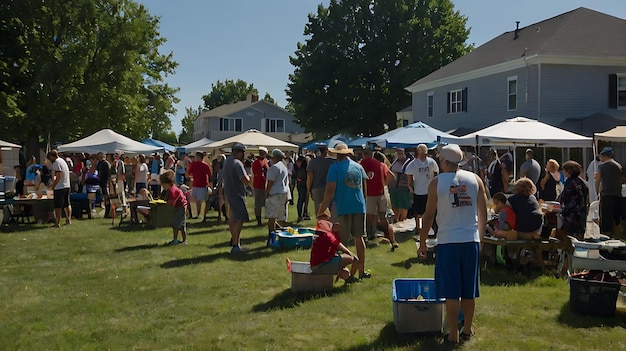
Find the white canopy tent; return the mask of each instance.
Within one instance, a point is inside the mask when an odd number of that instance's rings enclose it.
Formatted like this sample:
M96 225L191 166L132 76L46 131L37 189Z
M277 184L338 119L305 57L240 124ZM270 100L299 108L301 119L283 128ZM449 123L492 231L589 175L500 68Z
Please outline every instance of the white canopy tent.
M457 140L456 136L447 133L434 128L422 122L415 122L404 127L398 128L378 136L371 138L370 142L373 142L382 147L390 148L395 147L409 148L414 147L420 144L425 144L430 148L436 146L438 139L444 137L448 140Z
M13 166L19 164L19 150L22 146L1 140L0 141L0 175L13 175Z
M201 139L185 145L178 147L177 150L181 150L186 153L192 152L198 150L204 150L203 147L209 144L214 142L214 141L205 137Z
M133 154L162 152L163 148L149 145L136 141L117 133L110 129L104 129L77 141L59 146L58 150L62 152L79 152L96 153L100 152L109 153L115 153L117 152Z
M258 149L258 147L263 146L268 148L270 152L274 148L278 148L282 150L296 151L298 150L298 146L267 135L255 129L251 129L241 134L208 144L198 149L206 150L230 148L233 144L238 142L243 144L248 148L254 150Z
M1 140L0 141L0 148L7 149L17 148L18 149L22 147L19 145L8 142Z
M450 138L442 137L440 141L448 143L456 143L460 145L473 146L530 146L553 147L592 147L592 138L580 135L531 119L523 117L516 117L499 123L470 134L457 138Z
M602 133L594 133L594 140L598 141L598 140L614 142L626 142L626 126L619 126Z

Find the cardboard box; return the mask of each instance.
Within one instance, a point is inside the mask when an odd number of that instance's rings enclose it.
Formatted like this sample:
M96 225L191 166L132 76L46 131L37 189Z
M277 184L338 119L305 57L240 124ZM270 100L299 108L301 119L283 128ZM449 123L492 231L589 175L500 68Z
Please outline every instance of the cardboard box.
M392 289L393 309L394 321L397 333L439 333L443 331L445 319L445 299L437 299L436 294L434 280L430 278L406 279L394 279Z
M294 261L290 262L292 279L291 284L291 289L293 292L316 291L321 292L330 290L333 288L334 280L334 275L326 274L311 274L310 264L307 262L300 262Z

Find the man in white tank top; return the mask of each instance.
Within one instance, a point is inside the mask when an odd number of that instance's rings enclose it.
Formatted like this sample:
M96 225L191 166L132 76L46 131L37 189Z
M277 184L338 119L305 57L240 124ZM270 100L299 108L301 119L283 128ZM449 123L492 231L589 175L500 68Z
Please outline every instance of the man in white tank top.
M465 156L458 145L450 144L442 148L439 155L441 172L429 185L426 208L423 218L423 224L420 234L420 246L418 250L418 257L426 257L426 240L436 214L438 226L435 269L436 296L446 298L446 309L450 330L448 341L454 343L459 342L459 338L469 340L473 334L472 327L475 305L475 298L479 297L478 268L480 243L486 231L487 209L487 201L483 182L476 174L458 169ZM462 332L459 334L458 322L459 308L463 310L464 320Z

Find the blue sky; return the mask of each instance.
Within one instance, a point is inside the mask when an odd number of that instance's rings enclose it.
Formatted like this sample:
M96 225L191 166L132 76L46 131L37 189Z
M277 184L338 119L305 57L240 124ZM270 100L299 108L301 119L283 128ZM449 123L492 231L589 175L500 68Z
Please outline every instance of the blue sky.
M176 0L137 0L146 6L152 15L161 17L160 33L167 41L160 50L164 53L173 52L174 58L179 64L175 74L167 77L166 81L172 86L181 88L177 96L181 101L176 106L178 112L172 118L172 127L178 134L181 129L180 119L184 116L186 107L196 108L203 103L201 97L210 91L212 82L241 79L254 85L262 97L268 91L281 107L286 105L286 95L284 91L288 82L288 75L294 71L288 57L295 52L298 42L304 42L303 30L309 13L315 13L320 2L327 6L329 1L311 0ZM468 25L471 29L468 41L477 47L504 32L515 29L515 20L523 27L580 7L585 7L626 19L626 0L453 0L456 9L468 18Z

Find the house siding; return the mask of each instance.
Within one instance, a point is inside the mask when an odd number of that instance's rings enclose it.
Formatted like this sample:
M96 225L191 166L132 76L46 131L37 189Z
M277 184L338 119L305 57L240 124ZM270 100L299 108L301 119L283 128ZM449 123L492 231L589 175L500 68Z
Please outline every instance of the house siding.
M412 98L413 108L413 120L421 121L433 127L444 131L461 128L479 129L512 117L521 116L536 118L538 93L537 89L538 69L535 65L529 67L483 77L465 82L441 86L433 90L414 93ZM467 87L467 112L448 113L448 92L455 90L461 90ZM515 110L508 111L508 79L512 76L517 76L517 106ZM430 92L434 92L434 112L433 117L427 117L427 97Z
M304 129L296 123L294 116L289 113L267 103L262 102L254 104L237 112L222 117L227 118L242 118L242 131L220 131L220 117L215 117L203 118L209 122L200 123L205 129L194 133L196 140L205 137L215 141L224 139L239 134L244 131L255 129L259 130L271 136L287 141L289 134L294 133L304 133ZM266 132L262 124L265 119L282 119L285 121L284 126L284 132L272 133ZM200 120L199 118L196 123Z
M566 65L548 65L544 64L542 68L541 91L541 114L540 119L544 122L554 125L558 125L568 118L582 118L595 113L602 113L613 117L617 119L626 120L626 110L610 109L608 103L609 99L608 84L609 74L626 73L626 67Z

